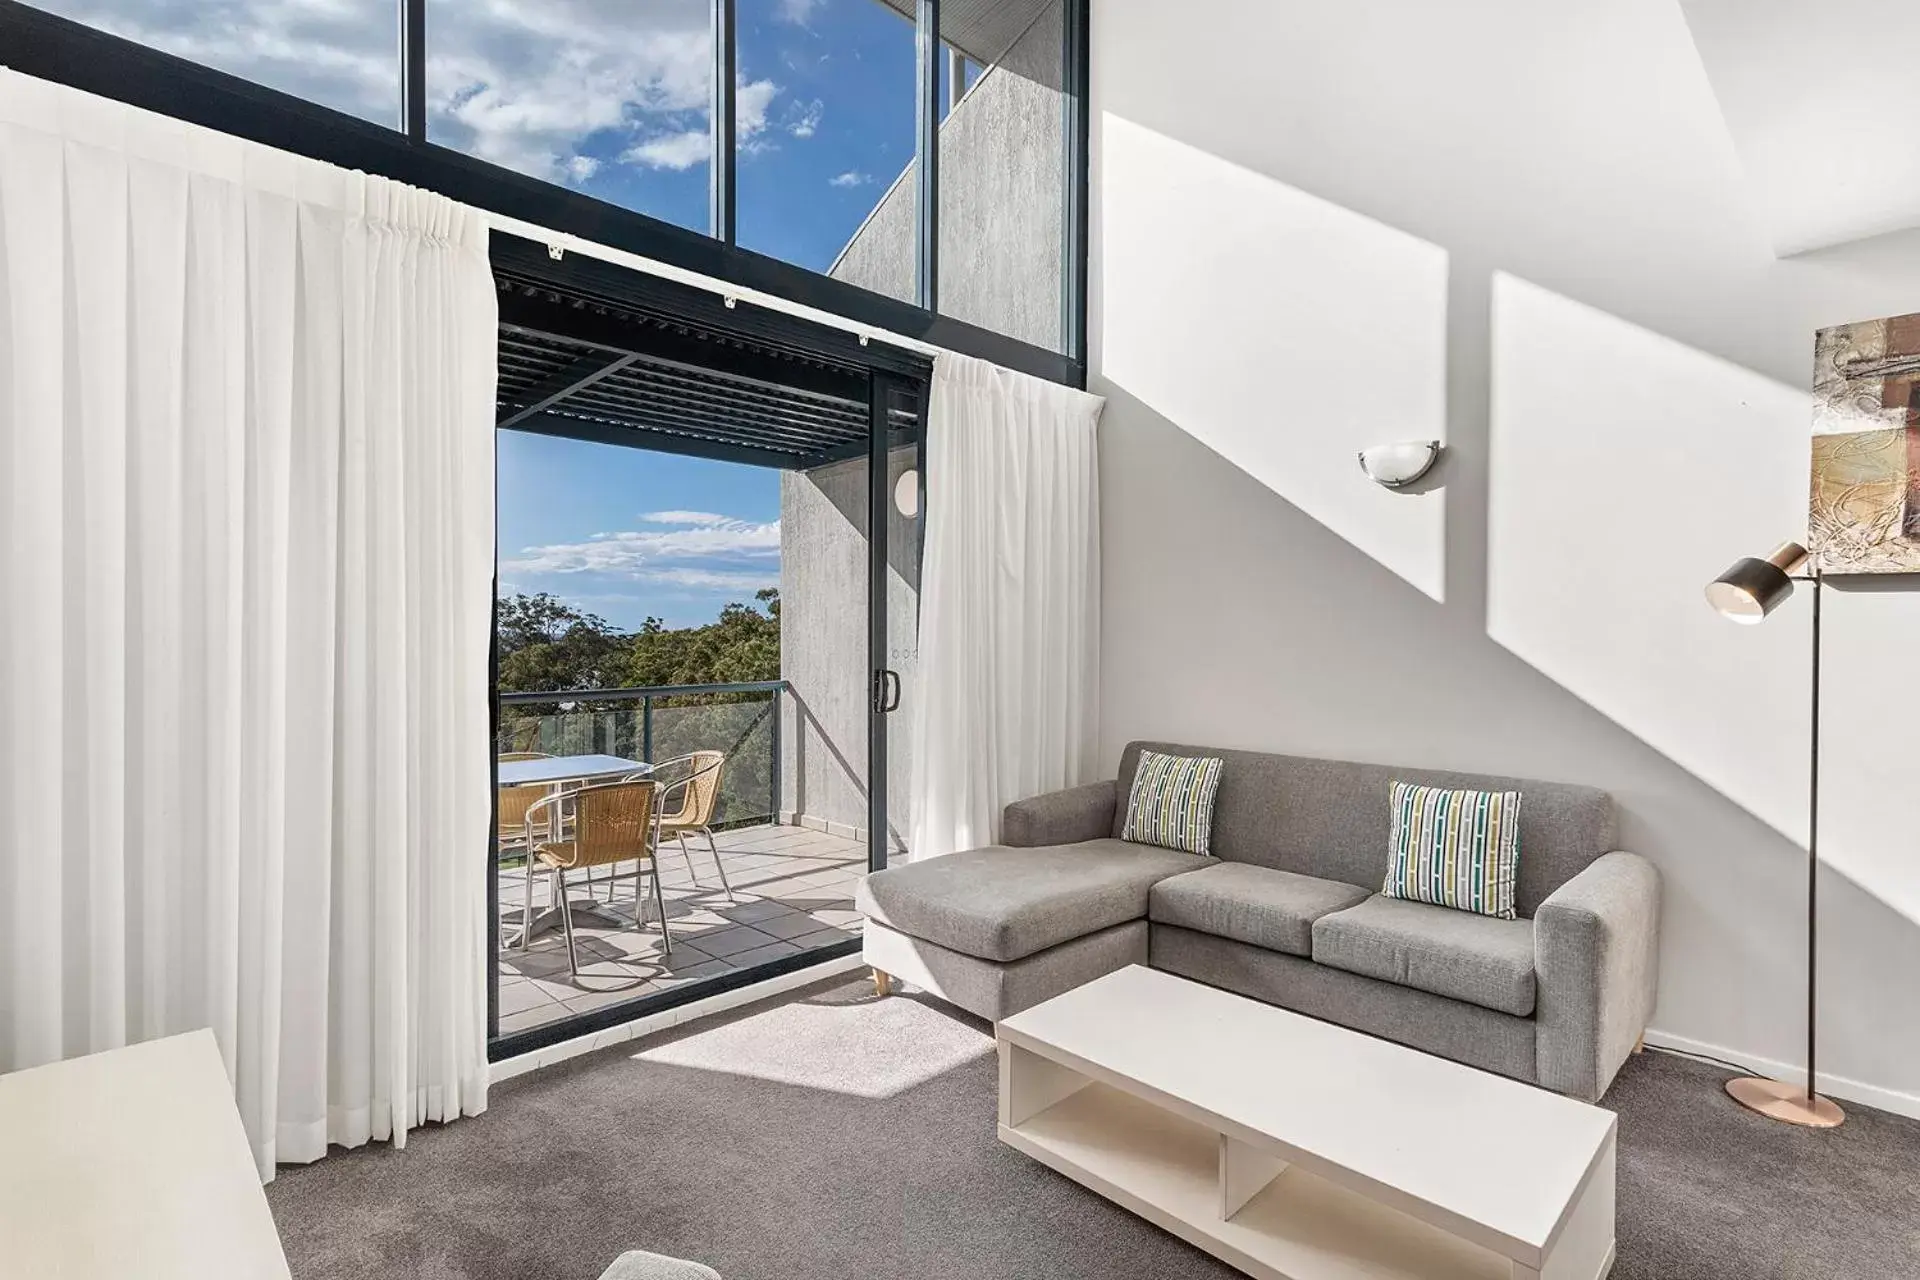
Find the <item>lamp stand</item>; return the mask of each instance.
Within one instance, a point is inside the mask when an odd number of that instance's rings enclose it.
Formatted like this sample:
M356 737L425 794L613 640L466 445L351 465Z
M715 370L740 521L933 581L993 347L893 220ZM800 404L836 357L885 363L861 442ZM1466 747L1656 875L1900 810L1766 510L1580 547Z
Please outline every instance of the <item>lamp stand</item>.
M1776 1121L1812 1128L1833 1128L1842 1124L1846 1116L1839 1106L1816 1092L1817 1002L1817 950L1819 751L1821 736L1820 703L1822 577L1816 566L1806 578L1812 585L1811 704L1812 721L1810 755L1807 920L1807 1061L1805 1086L1797 1086L1767 1078L1745 1077L1729 1080L1725 1089L1739 1104Z

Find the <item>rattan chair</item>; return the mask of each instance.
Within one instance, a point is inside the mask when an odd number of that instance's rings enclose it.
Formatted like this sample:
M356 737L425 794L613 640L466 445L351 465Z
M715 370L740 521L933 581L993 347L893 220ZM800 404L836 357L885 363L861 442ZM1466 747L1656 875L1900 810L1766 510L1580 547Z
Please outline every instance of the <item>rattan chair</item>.
M659 832L658 785L650 780L638 779L592 785L547 796L529 809L529 822L538 814L553 814L549 825L559 830L562 836L534 846L533 858L553 873L553 901L561 918L567 943L570 973L579 974L576 947L565 874L634 860L637 875L650 874L661 928L663 956L671 953L671 939L657 864L657 848ZM645 895L636 888L635 929L643 927Z
M528 856L523 875L523 917L519 948L524 949L527 943L532 918L531 889L533 870L531 851L535 842L533 830L528 821L528 811L534 804L552 794L555 789L549 782L515 786L503 786L498 789L496 831L499 855L502 860L520 854ZM528 751L503 752L497 757L500 764L551 758L547 753Z
M535 783L499 787L498 814L496 828L502 844L529 843L526 822L527 810L532 804L549 794L553 788L550 783ZM498 755L500 764L552 758L545 753L535 752L509 752Z
M725 756L720 751L699 751L656 766L653 776L670 775L684 765L688 775L664 785L660 799L665 808L677 791L679 802L675 811L662 813L659 832L663 838L670 835L676 839L694 884L699 884L686 842L688 833L702 834L708 843L722 887L729 902L735 901L710 825L717 805Z

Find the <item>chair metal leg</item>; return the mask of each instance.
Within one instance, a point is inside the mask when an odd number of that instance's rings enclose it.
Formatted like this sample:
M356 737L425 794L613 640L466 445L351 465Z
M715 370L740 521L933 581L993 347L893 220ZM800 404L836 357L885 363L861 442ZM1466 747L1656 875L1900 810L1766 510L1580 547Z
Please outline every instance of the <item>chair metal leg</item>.
M523 952L528 949L533 918L532 901L532 884L535 868L535 862L530 852L523 864L523 896L522 931L516 949Z
M718 875L727 899L730 903L734 901L734 895L726 876L723 860L717 849L713 834L710 828L703 827L701 830L710 848Z
M554 868L554 899L562 922L568 952L570 973L577 977L579 973L570 905L566 897L566 889L563 870Z
M656 854L652 869L652 880L655 903L659 916L659 920L662 937L662 956L671 956L671 940Z
M692 859L690 855L683 831L676 830L674 834L679 847L691 881L695 887L699 887L699 883Z

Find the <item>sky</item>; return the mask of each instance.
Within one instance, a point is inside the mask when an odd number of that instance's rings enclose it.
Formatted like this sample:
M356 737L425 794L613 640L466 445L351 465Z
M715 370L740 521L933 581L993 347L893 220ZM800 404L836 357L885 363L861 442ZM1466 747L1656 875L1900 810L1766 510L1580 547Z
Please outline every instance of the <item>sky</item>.
M707 229L711 88L710 0L428 0L428 139L681 225ZM776 471L508 432L499 435L499 542L501 591L549 591L628 629L655 615L672 626L695 625L779 579L779 483ZM824 272L913 156L915 47L913 24L876 0L737 0L737 214L740 245ZM397 0L28 0L39 7L382 124L400 118Z
M500 595L547 591L628 631L653 615L672 628L711 622L728 602L752 603L756 590L780 585L779 471L510 431L498 432L498 566Z
M684 226L707 229L711 88L710 0L427 0L428 139ZM742 245L815 270L825 270L914 154L915 54L913 24L877 0L736 0L738 239ZM400 118L398 0L28 0L42 8L388 126Z

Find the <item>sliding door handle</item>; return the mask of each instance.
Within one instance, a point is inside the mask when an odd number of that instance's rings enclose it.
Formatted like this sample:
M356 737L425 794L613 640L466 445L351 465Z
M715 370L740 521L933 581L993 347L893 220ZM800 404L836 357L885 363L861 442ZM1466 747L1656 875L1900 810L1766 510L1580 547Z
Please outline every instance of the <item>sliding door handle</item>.
M874 711L884 714L898 710L901 698L901 681L898 673L890 669L878 669L873 673L872 694L872 707Z

